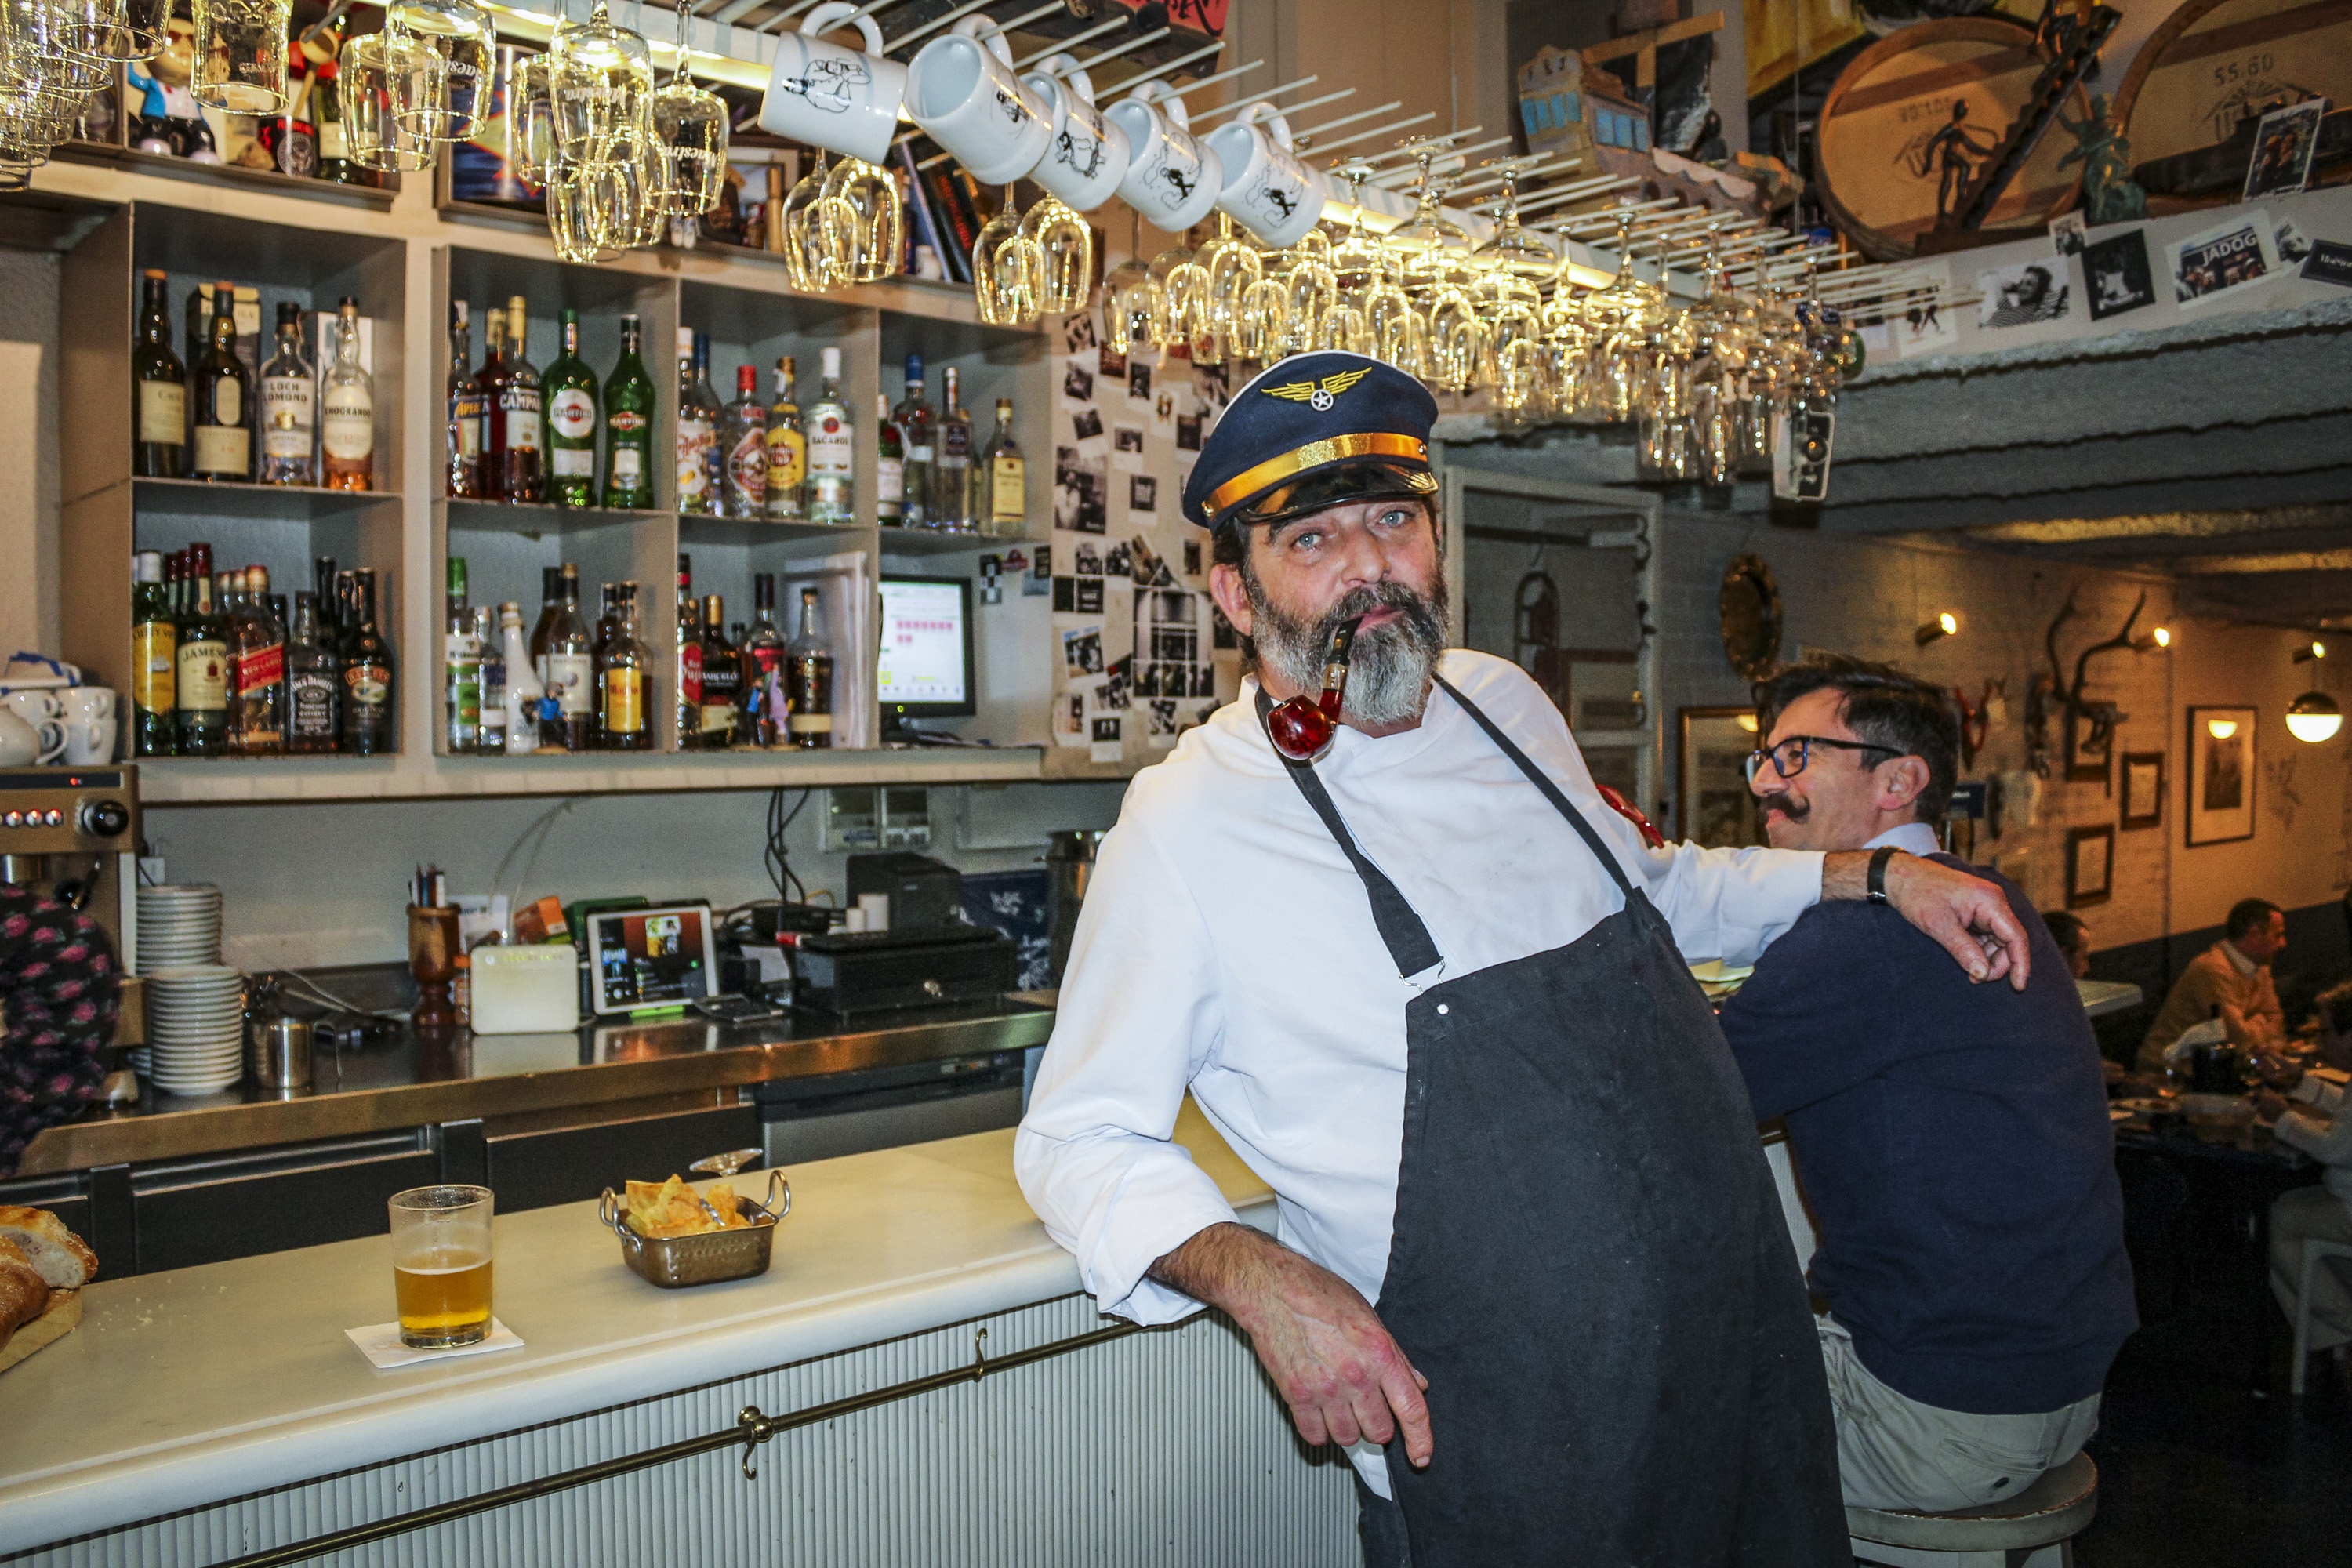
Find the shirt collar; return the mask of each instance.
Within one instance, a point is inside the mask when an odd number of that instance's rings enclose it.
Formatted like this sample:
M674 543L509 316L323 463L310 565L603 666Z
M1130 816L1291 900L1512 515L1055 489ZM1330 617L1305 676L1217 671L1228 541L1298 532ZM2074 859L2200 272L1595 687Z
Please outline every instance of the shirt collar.
M2252 977L2260 967L2256 963L2235 947L2234 943L2225 939L2219 944L2235 971L2243 977Z
M1942 847L1935 828L1916 821L1899 825L1870 839L1861 848L1868 850L1889 846L1922 857L1942 852Z

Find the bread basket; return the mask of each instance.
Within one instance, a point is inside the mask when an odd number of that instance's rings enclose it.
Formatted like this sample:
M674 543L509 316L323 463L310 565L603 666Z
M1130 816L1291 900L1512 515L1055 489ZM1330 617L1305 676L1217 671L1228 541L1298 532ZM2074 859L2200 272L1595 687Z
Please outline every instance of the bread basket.
M675 1289L747 1278L764 1273L771 1265L772 1236L779 1221L790 1212L792 1193L781 1171L771 1170L765 1205L738 1197L738 1213L750 1220L750 1226L668 1237L645 1237L628 1225L620 1200L610 1187L603 1190L599 1217L620 1239L624 1261L632 1271L656 1287Z

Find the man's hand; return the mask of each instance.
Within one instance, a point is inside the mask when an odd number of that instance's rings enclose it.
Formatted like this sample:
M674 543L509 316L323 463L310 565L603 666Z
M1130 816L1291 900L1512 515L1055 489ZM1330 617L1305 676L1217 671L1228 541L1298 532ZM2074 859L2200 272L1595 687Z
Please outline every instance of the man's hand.
M2253 1100L2257 1122L2265 1127L2273 1127L2290 1108L2289 1102L2273 1089L2263 1089L2256 1092Z
M1411 1364L1360 1292L1334 1274L1247 1226L1228 1223L1209 1226L1153 1265L1151 1278L1225 1311L1243 1328L1290 1410L1301 1438L1310 1445L1389 1442L1402 1429L1408 1459L1417 1468L1428 1464L1433 1448L1428 1410L1422 1394L1428 1384Z
M1890 858L1885 876L1887 900L1906 920L1942 945L1976 983L2008 977L2014 990L2023 990L2030 974L2030 945L2000 889L1994 884L1920 857L1900 852ZM1868 851L1837 851L1823 857L1822 899L1863 899L1867 890Z

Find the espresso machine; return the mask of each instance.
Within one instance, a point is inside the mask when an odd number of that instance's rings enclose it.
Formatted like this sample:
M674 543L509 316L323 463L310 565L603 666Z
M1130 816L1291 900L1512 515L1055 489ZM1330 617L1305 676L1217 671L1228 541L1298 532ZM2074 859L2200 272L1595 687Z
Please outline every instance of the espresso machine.
M86 767L21 767L0 770L0 883L31 887L89 916L107 931L116 949L124 977L115 1049L143 1043L145 1012L137 967L137 853L142 836L136 767L129 763ZM117 1055L103 1099L137 1100L137 1084Z

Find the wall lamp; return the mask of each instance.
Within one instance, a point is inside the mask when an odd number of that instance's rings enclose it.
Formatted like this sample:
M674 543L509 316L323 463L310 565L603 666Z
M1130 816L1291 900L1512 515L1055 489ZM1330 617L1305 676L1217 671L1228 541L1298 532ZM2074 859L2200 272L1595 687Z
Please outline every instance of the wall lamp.
M1917 646L1923 647L1943 637L1957 634L1959 628L1958 617L1953 612L1946 611L1940 613L1932 620L1918 626L1915 631L1915 641Z
M2144 636L2135 639L2131 645L2135 651L2143 652L2158 649L2168 649L2173 637L2167 626L2158 626Z
M2326 644L2315 637L2296 650L2293 657L2293 661L2297 664L2323 659L2326 657L2327 651Z
M2311 743L2319 743L2332 739L2338 731L2343 722L2343 713L2338 704L2326 694L2314 690L2298 697L2287 709L2285 722L2290 731L2298 740Z

